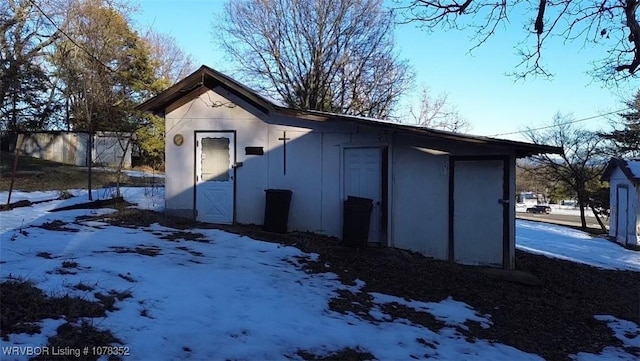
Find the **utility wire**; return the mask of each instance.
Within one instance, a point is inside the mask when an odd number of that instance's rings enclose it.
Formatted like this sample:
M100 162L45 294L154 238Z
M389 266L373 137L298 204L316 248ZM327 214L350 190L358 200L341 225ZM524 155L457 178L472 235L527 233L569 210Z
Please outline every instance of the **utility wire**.
M77 47L87 54L90 57L111 72L120 75L113 69L104 63L99 59L95 55L79 44L75 40L59 27L51 17L33 0L29 0L30 3L37 8L42 15L56 28L56 30L62 34Z
M491 137L496 137L508 135L512 135L526 133L531 131L535 131L553 128L558 126L572 124L589 120L595 119L601 117L618 113L633 109L631 108L622 109L592 116L575 120L560 123L551 125L519 131L510 132L491 135Z
M92 53L73 39L73 38L60 28L50 16L33 0L28 0L32 5L36 7L43 16L62 34L78 48L88 55L88 56L110 72L122 79L126 80L128 79L117 70L113 69L98 58ZM143 82L138 82L146 87L150 87L150 85Z

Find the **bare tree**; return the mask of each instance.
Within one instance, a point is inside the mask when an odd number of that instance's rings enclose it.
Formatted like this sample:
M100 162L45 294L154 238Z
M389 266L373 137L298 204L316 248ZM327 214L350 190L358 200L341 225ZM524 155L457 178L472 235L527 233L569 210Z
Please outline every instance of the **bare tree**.
M148 44L150 48L152 58L156 61L157 65L155 69L156 77L166 82L167 87L182 79L195 70L195 66L192 57L184 52L177 42L175 38L169 35L150 30L144 35L144 39Z
M606 80L617 80L634 75L640 66L640 27L637 17L640 0L564 0L560 1L540 0L535 2L526 0L461 0L395 0L404 15L406 21L417 21L429 30L442 29L446 30L453 29L471 28L474 34L472 49L482 44L501 29L512 26L508 18L514 14L530 14L525 24L527 36L534 39L532 46L527 46L526 40L517 45L523 61L517 66L525 68L515 75L524 76L531 74L551 75L541 63L543 46L554 38L561 38L563 41L604 44L608 49L603 59L597 61L595 68L596 74Z
M442 93L434 96L430 89L426 86L423 86L417 100L411 102L408 108L408 114L400 116L399 120L409 119L411 123L417 126L454 132L467 132L471 129L471 125L468 120L463 117L455 106L451 105L448 99L448 94Z
M584 210L588 204L593 183L598 181L607 162L602 157L602 139L597 134L578 127L567 117L560 114L555 114L552 127L542 131L530 130L524 135L535 144L544 144L562 147L564 152L560 155L542 154L533 156L532 160L538 165L537 169L540 175L550 181L560 183L575 192L580 210L582 228L586 228L586 222Z
M384 8L381 0L235 0L226 2L224 17L217 22L218 37L222 47L239 65L239 75L252 86L292 107L380 118L387 118L400 96L410 83L412 76L407 63L399 60L395 54L393 34L394 20L392 12Z

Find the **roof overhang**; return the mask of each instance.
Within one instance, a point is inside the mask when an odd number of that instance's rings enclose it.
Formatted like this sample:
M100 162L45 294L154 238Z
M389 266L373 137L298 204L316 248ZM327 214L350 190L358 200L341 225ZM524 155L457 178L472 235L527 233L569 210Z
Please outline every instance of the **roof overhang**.
M186 97L197 95L204 90L221 86L254 106L262 112L267 113L275 108L277 105L238 82L231 78L209 67L202 65L199 69L154 97L138 105L135 109L151 112L155 114L162 114L169 106L178 102Z
M627 161L622 159L616 158L611 158L604 170L600 180L605 181L609 181L615 169L618 167L629 180L631 182L636 185L640 185L640 177L632 172L628 165Z
M317 121L325 121L329 120L345 122L349 122L356 125L382 129L394 132L414 135L427 138L464 142L470 144L489 146L507 147L515 149L517 159L539 154L561 154L564 150L560 147L544 145L479 136L469 135L461 133L451 132L422 127L390 122L372 118L361 117L316 111L306 111L288 108L277 107L276 111L279 113L299 118Z
M463 142L469 144L513 149L517 158L527 157L532 155L549 153L560 154L564 151L558 147L479 136L475 136L395 123L377 119L317 111L295 109L279 105L233 79L209 67L203 65L196 71L154 97L137 106L138 110L147 111L157 114L163 114L167 108L181 102L185 102L199 95L206 90L221 86L266 114L280 114L292 117L314 121L336 121L379 129L386 131L414 135L420 137Z

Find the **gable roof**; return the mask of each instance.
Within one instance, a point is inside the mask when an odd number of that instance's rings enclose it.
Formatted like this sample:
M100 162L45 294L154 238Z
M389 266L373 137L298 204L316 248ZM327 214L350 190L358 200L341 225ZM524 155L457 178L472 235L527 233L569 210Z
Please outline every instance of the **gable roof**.
M340 114L310 110L301 110L288 107L278 104L274 101L263 96L233 79L203 64L200 68L161 93L137 106L139 110L152 112L157 114L162 113L171 105L180 102L186 102L200 95L204 91L221 86L237 96L251 104L265 114L281 114L314 121L336 121L377 128L395 132L407 133L422 137L458 141L470 144L507 147L514 149L518 158L544 153L562 153L562 148L558 147L479 136L470 135L396 123L377 119Z
M633 184L640 185L640 159L631 159L627 160L616 158L612 158L607 165L600 180L609 181L613 172L618 167L623 173Z

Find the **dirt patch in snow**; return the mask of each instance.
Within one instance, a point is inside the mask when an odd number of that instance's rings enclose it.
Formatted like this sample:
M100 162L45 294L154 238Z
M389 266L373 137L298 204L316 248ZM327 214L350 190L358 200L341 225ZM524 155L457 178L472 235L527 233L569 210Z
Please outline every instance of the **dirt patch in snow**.
M375 360L375 357L370 353L362 350L347 348L330 353L327 355L316 355L312 353L302 350L298 351L297 355L304 359L306 361L333 361L337 360L346 361L356 361Z
M56 335L49 337L48 346L57 347L71 346L75 348L99 345L108 345L114 342L120 342L108 331L100 331L91 325L83 322L83 318L106 317L106 311L113 311L115 300L105 298L96 302L77 297L68 296L56 297L49 296L28 281L16 280L10 280L0 283L0 293L2 297L2 308L0 308L0 334L6 342L9 334L20 333L32 334L41 332L39 320L48 319L64 319L66 322L58 328ZM76 359L81 360L95 360L99 357L88 357L84 356ZM121 293L116 292L117 296L124 297Z
M439 302L451 296L454 300L467 303L479 313L491 315L492 326L486 329L474 322L467 323L468 329L461 332L469 339L478 338L510 345L523 351L537 354L548 360L566 360L570 355L580 352L600 353L606 346L622 346L605 322L595 320L594 315L606 314L640 323L639 290L640 272L603 270L586 265L517 251L516 256L517 273L505 274L479 267L466 266L430 259L419 254L390 248L354 248L342 246L338 239L315 234L298 232L283 234L264 232L260 226L249 225L216 226L168 216L148 211L127 209L115 214L99 217L100 220L126 227L149 226L154 223L179 229L216 228L261 240L294 246L306 252L319 254L316 260L297 259L297 263L308 272L334 272L345 285L355 285L358 279L366 283L360 293L342 292L331 301L330 307L339 312L351 312L362 317L370 317L370 292L377 292L408 299L427 302ZM388 304L384 310L396 318L404 318L436 331L442 327L441 322L420 312L395 304ZM347 354L336 354L335 358L356 360L367 355L357 350L346 350ZM300 357L311 360L324 358L301 351ZM626 349L640 357L639 350Z

